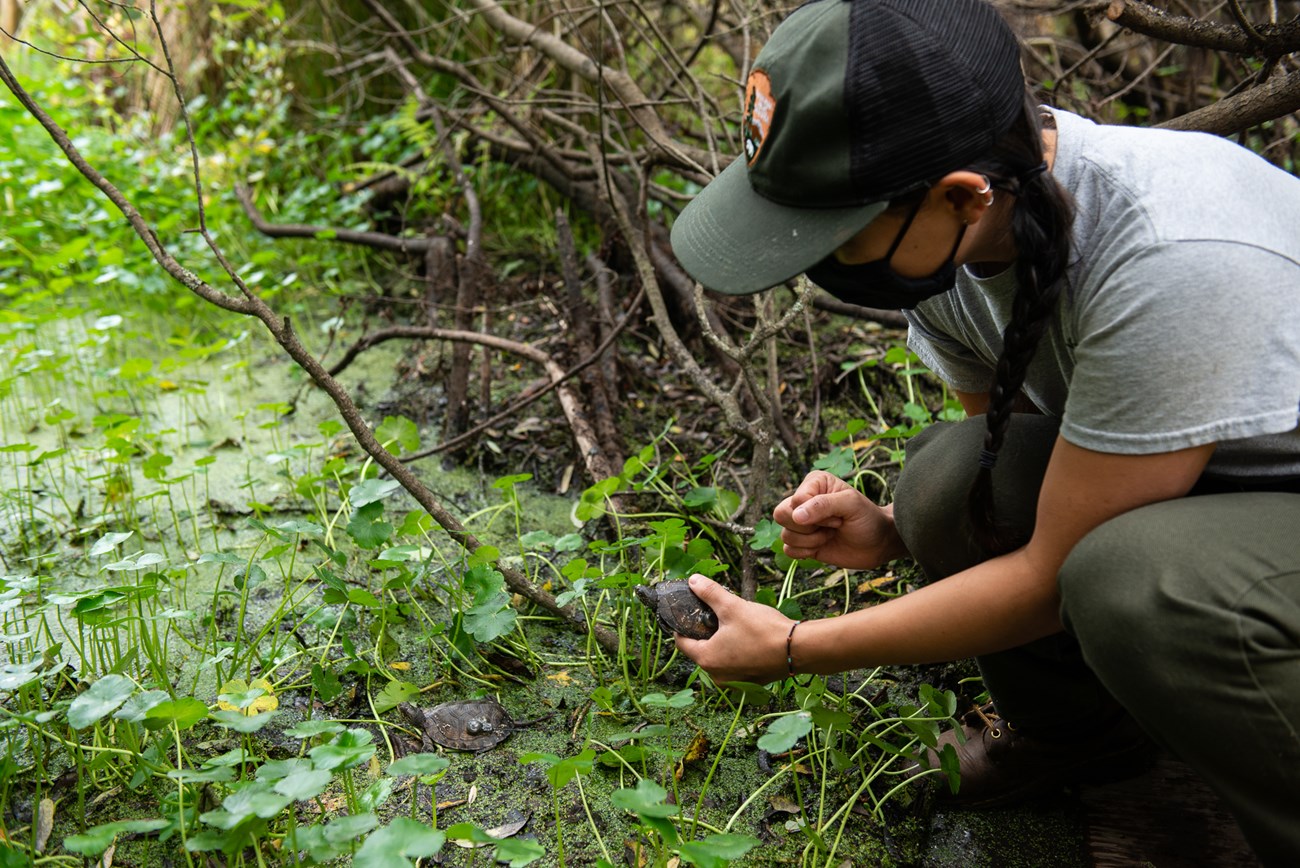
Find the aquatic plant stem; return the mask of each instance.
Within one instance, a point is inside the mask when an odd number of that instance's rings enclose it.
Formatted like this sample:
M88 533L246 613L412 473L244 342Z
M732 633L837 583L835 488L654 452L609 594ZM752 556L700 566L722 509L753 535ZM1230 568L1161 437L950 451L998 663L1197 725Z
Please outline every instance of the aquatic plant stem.
M729 831L746 809L770 786L779 781L789 768L788 766L762 783L745 799L728 820L721 831L725 833Z
M599 828L594 819L582 786L580 774L575 774L574 779L577 785L582 803L590 826L603 855L605 860L612 863L613 859L610 854L600 833Z
M713 762L701 787L692 818L692 823L689 837L693 839L699 823L699 817L705 795L728 744L737 727L739 719L745 703L745 695L741 694L739 703L737 704L735 714L727 730L722 743L715 752Z

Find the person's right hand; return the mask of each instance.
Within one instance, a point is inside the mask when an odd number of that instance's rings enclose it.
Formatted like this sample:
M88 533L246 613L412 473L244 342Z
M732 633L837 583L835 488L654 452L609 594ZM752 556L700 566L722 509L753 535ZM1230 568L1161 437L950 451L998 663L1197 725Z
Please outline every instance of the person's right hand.
M786 555L795 559L812 558L835 566L858 569L875 568L892 559L906 554L889 512L877 505L856 489L834 475L821 471L813 471L807 475L793 494L778 504L773 513L774 520L784 528L781 537Z

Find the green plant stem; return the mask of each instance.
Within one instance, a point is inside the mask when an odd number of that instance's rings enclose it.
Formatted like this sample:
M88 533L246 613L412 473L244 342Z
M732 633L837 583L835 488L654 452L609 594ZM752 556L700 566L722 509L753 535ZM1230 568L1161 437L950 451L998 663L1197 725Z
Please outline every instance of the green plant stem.
M693 839L699 824L699 817L705 795L728 744L737 727L745 702L745 696L742 694L731 722L726 732L722 743L715 753L713 762L701 787L692 818L692 823L689 837Z
M778 772L758 786L740 805L722 828L722 832L728 832L746 809L769 787L781 779L789 767Z
M606 861L612 863L613 859L610 854L600 833L599 828L592 815L581 781L581 775L575 775L574 779L577 785L579 792L581 801L591 829L601 851Z

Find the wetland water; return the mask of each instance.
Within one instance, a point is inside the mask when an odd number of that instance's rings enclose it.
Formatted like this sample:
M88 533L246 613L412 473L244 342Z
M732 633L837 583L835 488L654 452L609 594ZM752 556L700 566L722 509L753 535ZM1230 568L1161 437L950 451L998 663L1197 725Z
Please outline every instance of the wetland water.
M315 859L346 858L364 837L371 856L433 851L433 826L449 836L439 857L455 865L473 860L475 836L518 864L691 858L698 864L1048 864L1068 866L1080 847L1076 828L1062 808L1028 821L1019 844L953 815L932 823L924 799L896 798L880 813L849 811L866 793L892 790L898 763L856 738L855 726L899 747L915 741L900 717L943 716L934 710L865 699L894 676L837 693L824 682L730 695L703 688L632 599L633 583L669 575L662 549L684 546L685 533L668 519L641 539L593 539L609 531L572 519L577 492L562 497L425 458L418 466L423 479L478 535L540 583L615 625L629 642L625 655L602 655L590 639L512 601L491 566L467 560L400 491L373 477L330 405L267 340L228 327L178 336L159 323L71 310L66 317L27 320L12 313L4 327L0 527L5 772L2 807L9 827L95 856L125 831L118 854L146 864L206 850L281 861L292 848ZM489 752L390 763L412 747L398 703L431 704L494 695L516 720L542 718ZM372 351L342 377L345 385L378 396L391 380L397 348ZM396 424L383 429L399 442L412 431ZM405 834L420 842L403 851L394 841Z

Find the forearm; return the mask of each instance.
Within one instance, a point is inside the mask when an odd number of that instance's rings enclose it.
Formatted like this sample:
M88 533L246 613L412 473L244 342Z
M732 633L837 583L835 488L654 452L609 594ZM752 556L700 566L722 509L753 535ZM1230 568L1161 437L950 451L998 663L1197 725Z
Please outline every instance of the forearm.
M1060 631L1059 598L1054 574L1048 575L1035 568L1023 549L986 562L883 604L834 618L807 622L798 627L792 649L795 672L824 674L878 665L913 664L953 660L1004 650Z

